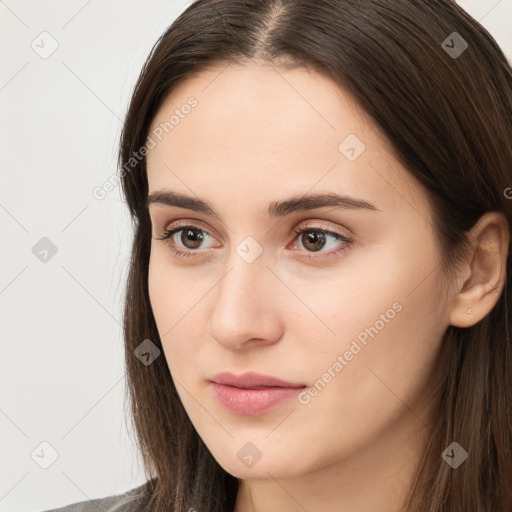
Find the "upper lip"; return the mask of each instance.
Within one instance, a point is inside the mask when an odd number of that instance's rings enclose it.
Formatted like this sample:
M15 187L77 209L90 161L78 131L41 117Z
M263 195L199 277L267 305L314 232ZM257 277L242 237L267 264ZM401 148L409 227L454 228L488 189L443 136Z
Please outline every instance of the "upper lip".
M210 381L220 384L232 386L240 388L251 389L269 387L279 387L296 388L303 387L306 385L289 382L270 376L259 374L255 372L248 372L238 376L228 372L223 372L215 375Z

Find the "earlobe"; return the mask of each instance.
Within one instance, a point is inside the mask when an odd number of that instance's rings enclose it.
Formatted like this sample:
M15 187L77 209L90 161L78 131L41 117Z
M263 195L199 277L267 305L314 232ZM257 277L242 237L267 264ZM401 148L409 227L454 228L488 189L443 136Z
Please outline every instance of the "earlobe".
M487 212L479 220L468 234L471 244L471 248L468 253L465 278L462 285L458 289L453 301L449 319L450 325L461 327L470 327L488 315L497 302L506 280L506 265L510 235L508 224L505 216L499 212Z

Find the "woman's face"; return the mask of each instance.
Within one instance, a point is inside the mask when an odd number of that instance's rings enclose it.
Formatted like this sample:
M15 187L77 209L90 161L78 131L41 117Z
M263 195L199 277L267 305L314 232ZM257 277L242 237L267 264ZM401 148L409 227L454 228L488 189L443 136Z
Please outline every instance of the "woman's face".
M169 192L189 197L191 202L150 201L152 232L149 285L151 303L166 358L181 401L197 431L222 468L243 480L306 474L356 456L365 465L364 453L379 453L382 463L405 456L402 449L430 420L434 374L441 338L449 323L448 299L440 291L438 254L426 192L393 155L377 127L357 109L346 94L327 77L300 67L293 70L270 66L233 64L204 71L183 83L166 98L151 126L152 147L147 156L149 195ZM269 404L279 394L274 390L248 392L210 383L220 371L239 375L252 371L305 387L282 392L288 399ZM168 239L158 240L167 230L182 228ZM225 393L225 404L217 399L216 388ZM351 198L335 204L334 195ZM175 255L172 246L185 254Z

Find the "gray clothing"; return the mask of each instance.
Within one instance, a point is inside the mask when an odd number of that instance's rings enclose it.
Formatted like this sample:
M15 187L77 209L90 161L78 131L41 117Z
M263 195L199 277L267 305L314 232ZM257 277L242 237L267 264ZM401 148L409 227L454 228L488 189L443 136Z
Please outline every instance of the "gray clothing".
M132 489L123 493L100 498L73 503L56 509L47 510L43 512L138 512L143 510L144 501L138 499L134 499L138 492L140 492L146 485L146 483L138 487Z

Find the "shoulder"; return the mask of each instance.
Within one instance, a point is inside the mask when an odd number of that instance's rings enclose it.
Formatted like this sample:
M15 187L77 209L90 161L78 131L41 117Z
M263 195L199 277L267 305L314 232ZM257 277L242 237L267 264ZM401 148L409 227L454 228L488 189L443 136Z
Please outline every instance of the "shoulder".
M42 511L45 512L140 512L143 510L147 500L147 493L148 481L146 483L123 493L100 498L73 503L60 508Z

